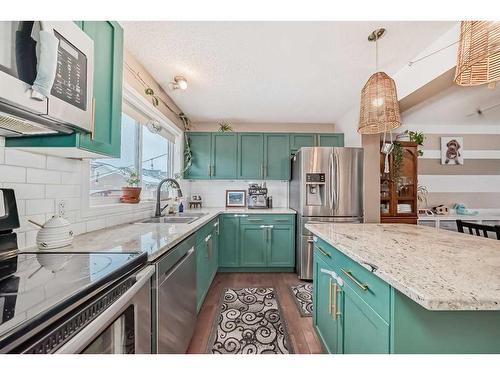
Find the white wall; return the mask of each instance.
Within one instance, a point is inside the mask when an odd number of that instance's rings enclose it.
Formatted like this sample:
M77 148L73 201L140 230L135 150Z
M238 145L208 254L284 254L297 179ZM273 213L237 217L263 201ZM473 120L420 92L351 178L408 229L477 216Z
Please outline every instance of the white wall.
M0 187L11 188L15 190L17 205L20 216L20 228L16 231L18 235L18 245L20 249L35 245L37 227L31 224L26 220L30 219L41 224L53 216L60 201L65 201L65 217L71 222L75 234L79 234L142 219L151 216L153 212L153 203L147 203L136 205L129 205L121 204L90 210L87 206L87 192L85 186L89 186L84 179L89 178L88 169L89 161L85 161L48 156L26 152L4 147L4 138L0 137Z

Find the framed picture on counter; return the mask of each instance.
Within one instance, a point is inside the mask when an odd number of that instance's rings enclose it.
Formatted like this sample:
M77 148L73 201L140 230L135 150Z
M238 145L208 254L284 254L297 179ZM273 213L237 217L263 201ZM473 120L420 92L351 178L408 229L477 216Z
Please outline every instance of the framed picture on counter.
M226 190L226 207L245 207L246 205L246 191L244 190Z

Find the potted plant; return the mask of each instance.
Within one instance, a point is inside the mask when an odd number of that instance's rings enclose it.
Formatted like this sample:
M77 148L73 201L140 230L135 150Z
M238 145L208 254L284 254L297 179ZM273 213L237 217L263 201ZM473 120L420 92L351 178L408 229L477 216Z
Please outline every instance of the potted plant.
M423 156L423 146L425 138L425 136L423 132L418 132L406 130L403 134L406 134L409 138L409 140L416 143L417 145L417 155L419 156Z
M142 188L138 186L140 182L137 172L130 172L128 177L126 181L127 181L128 186L122 188L122 195L119 200L124 203L139 203L140 199L140 196Z

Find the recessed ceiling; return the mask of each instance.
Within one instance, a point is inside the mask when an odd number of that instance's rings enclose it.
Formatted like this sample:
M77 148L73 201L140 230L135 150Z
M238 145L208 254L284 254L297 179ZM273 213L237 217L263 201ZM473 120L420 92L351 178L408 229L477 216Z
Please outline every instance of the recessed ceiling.
M176 22L170 21L138 22L121 22L125 30L125 47L136 57L193 121L276 122L317 123L332 123L359 101L359 94L364 83L375 70L375 45L367 41L368 33L381 26L387 29L386 35L379 41L379 68L391 75L398 71L436 38L453 26L455 22L242 22ZM185 76L189 83L188 89L171 91L168 84L175 74Z

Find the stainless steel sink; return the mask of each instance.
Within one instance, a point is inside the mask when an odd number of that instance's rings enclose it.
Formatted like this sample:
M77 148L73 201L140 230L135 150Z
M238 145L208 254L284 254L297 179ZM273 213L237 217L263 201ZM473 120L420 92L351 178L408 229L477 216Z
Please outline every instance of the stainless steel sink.
M160 223L183 224L189 224L197 220L201 217L207 214L204 213L181 213L179 214L167 215L159 217L155 217L146 219L137 223Z

